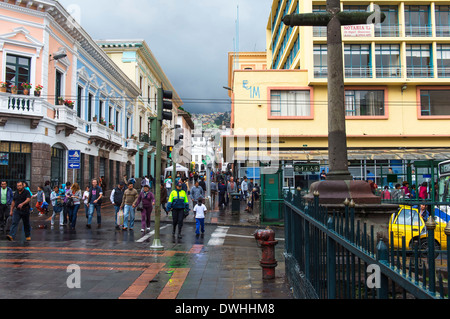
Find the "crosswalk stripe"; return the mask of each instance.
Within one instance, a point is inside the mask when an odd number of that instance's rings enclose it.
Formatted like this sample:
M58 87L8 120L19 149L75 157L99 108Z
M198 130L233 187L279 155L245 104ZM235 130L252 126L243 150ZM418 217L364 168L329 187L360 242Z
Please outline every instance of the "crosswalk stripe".
M223 245L226 236L229 229L229 227L224 227L220 226L215 229L215 230L212 234L210 239L207 245L210 246L219 246Z

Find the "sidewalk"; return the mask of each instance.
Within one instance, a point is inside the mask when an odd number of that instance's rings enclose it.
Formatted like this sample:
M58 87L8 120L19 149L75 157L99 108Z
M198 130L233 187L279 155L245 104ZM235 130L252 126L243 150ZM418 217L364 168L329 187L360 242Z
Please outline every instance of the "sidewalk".
M252 299L292 299L289 287L286 283L284 257L284 228L273 227L279 242L275 250L278 263L275 280L263 280L260 264L261 252L252 234L259 228L259 214L243 212L233 216L229 209L211 211L207 214L204 237L196 237L194 220L192 214L185 220L182 239L172 238L171 218L163 215L159 234L164 251L154 251L150 249L154 236L154 221L151 226L151 234L140 234L140 214L136 214L134 231L114 230L114 212L112 206L105 205L102 210L102 227L98 229L94 215L92 229L85 228L84 211L79 212L76 230L72 231L65 227L56 227L51 229L48 217L40 218L33 214L32 221L32 242L25 242L21 226L15 242L6 241L3 236L0 245L0 294L6 298L85 299ZM67 270L68 265L78 265L81 270L81 289L68 289L66 282L70 274Z

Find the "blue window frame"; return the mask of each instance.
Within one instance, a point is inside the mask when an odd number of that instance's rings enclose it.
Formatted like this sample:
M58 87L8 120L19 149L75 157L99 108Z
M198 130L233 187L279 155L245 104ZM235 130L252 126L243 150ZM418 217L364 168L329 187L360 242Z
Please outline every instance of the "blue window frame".
M436 31L436 36L439 37L449 37L450 35L450 6L436 5L435 8Z
M371 46L368 44L348 44L350 45L345 45L344 50L345 72L345 76L349 78L367 78L372 76L371 65Z
M5 79L8 86L7 91L11 93L10 85L14 85L17 86L19 95L23 93L23 89L21 85L23 83L30 83L31 63L31 59L27 57L20 56L16 55L8 54L6 56L6 71L5 73L6 79Z
M437 57L436 57L438 72L438 77L450 77L450 45L448 44L438 44L436 48L437 52Z
M325 44L316 44L318 45L314 45L314 77L319 78L323 78L327 77L328 73L327 60L327 45Z
M431 27L430 6L426 5L405 5L405 35L408 37L427 37L431 36Z
M380 78L394 78L401 77L400 49L400 45L396 44L380 44L376 46L375 50L376 70L376 76Z
M380 25L376 26L375 31L375 37L399 37L399 21L398 6L392 5L385 5L380 7L381 12L385 14L386 18Z
M433 77L433 69L431 51L431 44L411 44L406 46L406 53L407 73L407 77L416 78Z
M327 35L327 27L325 26L314 26L313 29L313 37L326 37ZM322 13L326 12L326 6L324 5L313 5L313 13Z

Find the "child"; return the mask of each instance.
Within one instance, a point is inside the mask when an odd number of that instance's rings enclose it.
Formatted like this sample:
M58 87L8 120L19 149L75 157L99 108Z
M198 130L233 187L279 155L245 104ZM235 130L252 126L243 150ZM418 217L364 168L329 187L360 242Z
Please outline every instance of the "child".
M43 186L38 186L38 191L34 196L33 194L32 198L37 198L37 200L36 207L39 213L39 217L43 216L45 214L45 210L46 209L42 208L42 205L45 201L45 196L43 188Z
M196 220L196 236L197 238L200 234L200 229L201 227L202 236L203 238L205 230L204 227L205 213L207 210L206 206L202 203L202 199L200 198L195 206L193 210L194 212L194 217Z
M60 213L60 226L64 225L63 224L64 215L61 213L63 209L63 203L60 195L60 191L58 186L54 186L54 190L51 194L50 198L52 202L53 208L53 213L51 219L51 225L53 228L55 220L56 213Z
M83 200L85 209L86 218L88 219L88 209L89 211L87 204L88 206L89 192L89 187L88 185L85 189L85 193L84 191L82 199Z

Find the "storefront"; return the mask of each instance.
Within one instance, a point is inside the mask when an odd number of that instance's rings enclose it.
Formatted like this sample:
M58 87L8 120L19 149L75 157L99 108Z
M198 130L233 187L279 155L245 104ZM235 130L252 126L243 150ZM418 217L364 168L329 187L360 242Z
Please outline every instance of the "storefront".
M16 189L16 183L20 181L24 181L30 184L31 180L31 153L32 145L29 143L5 142L0 142L0 177L2 181L5 180L12 189Z

